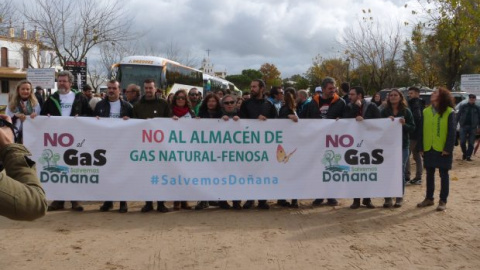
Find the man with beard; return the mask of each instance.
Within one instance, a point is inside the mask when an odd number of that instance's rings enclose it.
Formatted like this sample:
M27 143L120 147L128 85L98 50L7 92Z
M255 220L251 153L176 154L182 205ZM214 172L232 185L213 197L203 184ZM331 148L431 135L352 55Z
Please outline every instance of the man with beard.
M74 79L73 75L68 71L63 71L58 74L57 83L58 91L51 95L45 102L40 114L42 115L67 117L70 116L92 116L92 111L87 99L82 92L71 89ZM53 201L48 207L48 211L52 211L64 209L64 201ZM72 206L72 210L79 211L83 211L83 205L82 207L78 201L71 201Z
M94 111L94 115L98 117L113 118L122 118L126 120L132 117L133 113L132 110L132 106L126 101L120 99L120 91L119 82L115 80L110 80L107 84L107 98L100 101L97 104ZM113 201L107 201L100 207L100 211L104 212L108 211L113 208ZM121 201L119 211L121 213L126 213L128 210L127 204L125 201Z
M250 91L251 98L248 100L242 103L239 114L239 117L245 119L258 119L262 121L266 120L270 118L272 119L276 117L277 112L273 104L266 100L264 97L265 84L263 80L256 79L251 82L250 88L251 92ZM269 209L270 207L266 200L258 200L258 208L263 209ZM244 209L251 209L254 205L254 200L248 200L243 206Z
M306 118L321 119L337 119L343 117L343 111L345 106L345 102L336 92L336 83L334 79L330 77L327 77L322 81L321 86L322 92L318 94L313 97L313 101L309 103L308 107L306 109ZM332 206L339 206L338 201L332 198L327 200L327 205ZM321 205L324 200L322 199L315 199L311 205L317 206Z
M152 79L148 79L144 81L144 87L145 95L134 105L133 110L133 118L142 119L157 118L155 117L170 118L171 116L171 110L166 100L156 97L156 90L155 83ZM165 206L164 201L157 201L157 211L162 213L168 212L168 208ZM141 210L143 212L148 212L153 210L153 202L148 200Z

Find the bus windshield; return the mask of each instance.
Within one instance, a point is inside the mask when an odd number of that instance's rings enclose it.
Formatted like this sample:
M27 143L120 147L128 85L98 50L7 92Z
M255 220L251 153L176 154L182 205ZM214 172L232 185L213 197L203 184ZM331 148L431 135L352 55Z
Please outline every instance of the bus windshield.
M146 79L152 79L155 81L155 85L160 86L161 82L162 66L154 66L136 65L120 64L116 79L120 82L121 89L126 89L129 84L135 84L141 87L143 95L143 84Z

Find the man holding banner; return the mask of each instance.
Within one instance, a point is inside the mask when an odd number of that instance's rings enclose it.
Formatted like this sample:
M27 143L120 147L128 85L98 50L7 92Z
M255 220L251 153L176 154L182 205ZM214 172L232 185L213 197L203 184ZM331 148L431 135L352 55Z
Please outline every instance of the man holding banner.
M120 89L119 82L115 80L110 80L107 84L107 98L102 100L98 102L95 108L94 114L97 118L99 117L114 118L122 118L126 120L132 117L133 113L132 110L132 106L126 101L120 100ZM108 211L113 208L113 201L105 201L103 205L100 207L100 211L104 212ZM120 213L124 213L128 212L127 201L121 201L119 211Z
M141 119L158 118L156 117L167 118L171 118L171 111L167 102L163 99L156 97L156 88L155 83L152 79L148 79L144 81L144 87L145 95L134 105L133 110L133 118ZM162 213L168 212L168 208L165 206L164 201L157 201L157 211ZM148 212L153 210L153 202L148 200L141 210L143 212Z
M307 109L306 118L322 119L337 119L342 117L345 105L345 101L336 93L336 83L334 79L330 77L326 77L321 84L322 92L319 94L314 96L312 101ZM338 206L339 204L337 200L333 198L327 200L327 205L332 206ZM322 199L315 199L312 204L315 206L318 206L322 204L324 200Z
M264 99L264 95L265 85L264 80L256 79L251 82L250 88L251 90L251 98L243 103L242 103L239 114L239 117L245 119L258 119L262 121L272 118L272 119L276 117L277 113L276 109L273 104L268 101ZM270 207L267 202L267 200L259 200L258 208L263 209L269 209ZM254 205L254 200L248 200L243 206L244 209L251 209Z
M58 74L57 82L58 86L58 91L51 95L44 104L41 111L41 115L56 116L68 117L69 116L92 116L92 111L85 96L80 92L71 89L74 79L73 75L68 71L63 71ZM54 211L64 209L64 201L53 201L48 208L48 211ZM71 201L72 206L72 210L78 211L82 211L84 210L78 201Z

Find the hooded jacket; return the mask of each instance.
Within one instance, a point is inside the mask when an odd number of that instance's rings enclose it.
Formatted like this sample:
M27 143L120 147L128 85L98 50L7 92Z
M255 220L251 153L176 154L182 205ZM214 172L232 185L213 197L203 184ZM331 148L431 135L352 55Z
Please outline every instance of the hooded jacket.
M345 106L345 102L339 95L335 93L331 99L329 107L325 119L332 119L341 118L343 115L343 111ZM318 119L322 118L320 111L320 101L323 100L320 95L315 95L312 100L307 106L306 111L305 118L313 118Z

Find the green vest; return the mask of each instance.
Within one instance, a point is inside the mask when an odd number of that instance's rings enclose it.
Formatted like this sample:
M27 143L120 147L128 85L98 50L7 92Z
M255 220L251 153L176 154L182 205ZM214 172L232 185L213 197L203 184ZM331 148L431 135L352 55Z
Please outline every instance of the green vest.
M423 122L424 120L423 129L423 151L430 151L433 147L434 151L443 152L446 141L448 132L448 119L453 109L450 107L447 108L442 117L440 117L439 113L433 114L432 105L423 110Z

